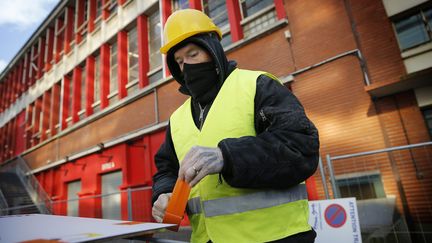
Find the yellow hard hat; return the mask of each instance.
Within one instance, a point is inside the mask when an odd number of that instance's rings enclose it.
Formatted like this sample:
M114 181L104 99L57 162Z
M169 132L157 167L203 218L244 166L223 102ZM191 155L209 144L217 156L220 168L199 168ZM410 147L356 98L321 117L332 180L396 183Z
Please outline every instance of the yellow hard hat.
M198 10L192 9L186 9L177 11L170 15L166 22L164 30L164 36L163 45L160 49L161 54L166 54L172 47L178 44L189 37L197 34L211 32L216 32L219 36L220 39L222 39L222 34L220 30L212 21L207 15L202 12Z

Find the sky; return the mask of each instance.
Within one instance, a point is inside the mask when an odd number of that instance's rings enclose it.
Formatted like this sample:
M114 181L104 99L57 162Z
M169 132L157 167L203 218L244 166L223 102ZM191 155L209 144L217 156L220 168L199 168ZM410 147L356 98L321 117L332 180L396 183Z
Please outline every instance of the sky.
M8 64L15 56L21 48L31 36L60 0L0 0L0 74Z

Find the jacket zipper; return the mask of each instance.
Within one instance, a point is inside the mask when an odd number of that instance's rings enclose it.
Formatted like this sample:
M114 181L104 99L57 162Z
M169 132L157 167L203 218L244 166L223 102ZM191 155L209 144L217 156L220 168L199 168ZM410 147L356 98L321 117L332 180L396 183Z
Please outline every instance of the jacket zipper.
M204 119L204 112L206 108L207 104L206 107L205 105L203 109L200 104L199 102L198 104L200 109L199 124L200 122L199 130L201 130L203 125Z

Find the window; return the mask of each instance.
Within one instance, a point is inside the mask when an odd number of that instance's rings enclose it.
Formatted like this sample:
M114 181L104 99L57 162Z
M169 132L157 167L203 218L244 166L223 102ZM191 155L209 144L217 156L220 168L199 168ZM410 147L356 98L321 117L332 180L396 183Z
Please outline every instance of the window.
M33 131L32 133L33 127L34 122L33 124L34 102L27 107L26 118L26 148L30 148L32 145L32 137Z
M79 42L83 39L84 39L87 33L88 12L89 5L87 0L81 0L76 2L76 7L77 11L76 12L75 31L78 37L78 42Z
M74 93L73 87L73 83L72 74L67 75L69 76L69 94L68 111L65 112L69 115L68 116L69 121L71 121L71 118L73 110L73 91ZM71 124L68 123L68 128Z
M227 10L226 5L226 0L216 0L212 1L208 0L203 0L203 7L204 11L213 21L221 30L223 35L221 42L222 46L226 46L232 43L232 41L229 29L229 23Z
M110 48L111 48L110 55L110 85L109 90L110 90L109 94L112 94L117 91L118 87L117 78L118 78L117 74L118 70L117 59L117 43L113 43Z
M58 82L53 86L52 91L51 114L51 128L50 126L51 131L51 135L53 136L60 132L60 113L61 93L61 82Z
M122 183L122 171L117 171L119 172L114 172L102 175L101 177L102 181L102 218L107 219L112 219L121 220L121 195L119 191L119 187Z
M424 11L425 18L426 18L429 30L430 31L432 31L432 8L429 9Z
M189 0L173 0L172 3L172 12L183 9L188 9L189 7Z
M432 137L432 107L430 107L428 108L423 110L423 115L426 122L427 127L429 131L430 136Z
M394 22L395 29L401 50L405 50L423 44L432 40L432 8L425 10L421 10L414 14Z
M129 31L128 34L128 68L129 68L128 72L129 78L128 76L128 81L129 83L133 82L137 82L139 77L138 62L138 43L137 28L135 27Z
M94 23L95 23L95 28L96 28L100 27L101 23L102 15L103 10L102 12L103 7L102 0L96 0L96 11Z
M106 0L106 1L103 7L105 13L104 14L104 19L108 19L107 18L115 13L116 13L118 5L117 4L117 0Z
M79 198L77 194L77 193L81 191L81 181L74 181L76 182L72 182L68 183L67 187L68 191L67 204L67 215L70 216L79 216Z
M86 72L85 66L84 64L81 68L81 103L81 110L84 110L86 107ZM79 112L81 113L80 118L81 119L83 118L84 112Z
M95 69L94 86L94 103L99 103L100 97L100 82L101 77L100 72L100 55L97 55L95 58Z
M149 79L149 83L152 83L158 80L162 79L162 56L159 50L161 46L161 26L159 16L159 11L157 11L150 16L149 17L149 46L150 66Z
M37 60L39 56L39 49L37 46L37 44L36 44L32 47L31 51L30 68L30 73L29 77L31 81L32 85L36 79L36 74L38 71Z
M336 178L336 182L337 188L341 197L356 197L357 200L360 200L385 197L385 193L379 172L371 172L367 173L363 173L359 174L357 173L338 176L340 178Z
M64 22L65 16L65 12L63 12L59 18L57 18L55 26L55 62L58 62L63 53L63 45L64 41L65 33L66 26Z
M241 23L243 27L243 33L246 38L253 35L258 33L259 31L263 30L269 25L276 22L277 18L275 10L274 1L272 0L240 0L241 9L243 20Z
M242 13L243 14L243 18L247 18L247 17L251 16L264 8L269 6L273 4L274 0L240 0Z
M110 76L109 89L109 93L107 97L109 100L109 104L113 104L118 101L118 95L117 97L118 91L118 54L117 56L118 51L118 47L116 42L110 45Z

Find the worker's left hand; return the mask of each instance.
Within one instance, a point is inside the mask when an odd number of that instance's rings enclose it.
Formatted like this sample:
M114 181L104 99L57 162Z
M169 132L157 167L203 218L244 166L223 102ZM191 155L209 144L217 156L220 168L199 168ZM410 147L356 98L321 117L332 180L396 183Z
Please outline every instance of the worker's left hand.
M216 174L221 172L224 164L223 157L221 150L217 146L216 148L197 146L193 146L189 151L184 158L180 165L179 174L179 179L184 179L192 187L198 183L201 179L210 174Z

